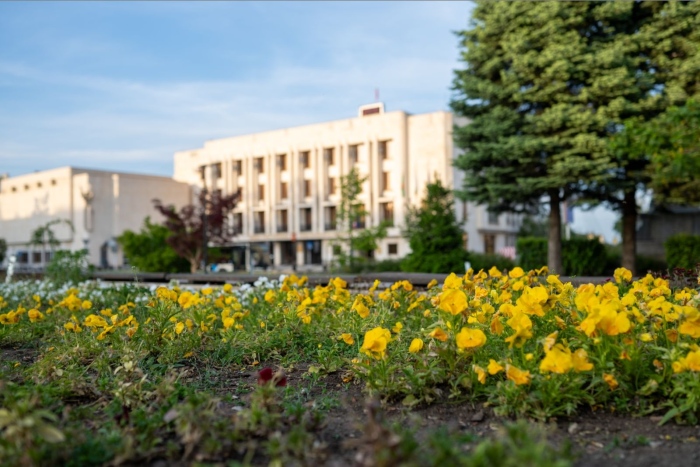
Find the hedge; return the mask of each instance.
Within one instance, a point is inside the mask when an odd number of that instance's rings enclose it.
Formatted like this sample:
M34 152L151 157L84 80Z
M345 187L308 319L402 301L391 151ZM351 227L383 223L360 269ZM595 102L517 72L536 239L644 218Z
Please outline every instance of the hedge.
M667 239L665 243L666 259L669 268L676 268L695 269L700 261L700 236L687 234L677 234Z
M597 276L603 273L606 265L606 253L605 246L595 239L574 238L562 241L562 265L564 269L561 273L571 276ZM524 237L517 240L516 247L518 254L518 265L527 270L539 268L547 264L548 247L546 238Z

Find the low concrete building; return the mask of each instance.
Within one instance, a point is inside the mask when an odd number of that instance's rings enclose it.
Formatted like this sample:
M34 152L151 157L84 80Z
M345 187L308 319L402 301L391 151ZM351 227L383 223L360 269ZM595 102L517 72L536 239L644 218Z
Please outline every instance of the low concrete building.
M669 237L681 233L700 235L700 207L686 206L668 205L670 206L656 206L646 213L640 214L637 235L637 254L651 257L665 261L666 257L664 244Z
M360 107L357 117L347 119L209 141L201 148L175 153L173 179L200 188L205 182L207 189L229 194L241 189L244 196L233 214L232 222L238 233L231 246L238 247L237 268L259 265L297 266L301 269L313 269L328 265L333 259L333 245L338 236L336 221L340 192L340 178L356 166L368 179L359 198L370 215L357 222L356 228L376 226L382 221L389 222L388 236L380 244L375 259L398 259L409 253L411 247L401 235L408 207L418 205L425 194L426 184L438 178L449 187L460 186L461 174L454 170L452 164L458 153L453 144L454 115L444 111L415 115L400 111L385 112L382 102ZM457 201L455 207L457 218L463 225L467 249L478 252L512 252L521 218L513 214L490 215L483 206Z
M190 202L190 187L185 183L177 182L167 177L66 167L0 179L0 238L4 238L8 244L7 258L14 254L19 268L40 268L51 258L50 248L30 244L31 235L34 230L52 221L61 220L51 227L62 249L79 250L84 248L88 250L90 263L102 268L119 267L124 264L123 254L115 239L126 230L139 231L148 215L155 221L160 221L163 217L153 208L152 199L159 198L167 204L182 206Z

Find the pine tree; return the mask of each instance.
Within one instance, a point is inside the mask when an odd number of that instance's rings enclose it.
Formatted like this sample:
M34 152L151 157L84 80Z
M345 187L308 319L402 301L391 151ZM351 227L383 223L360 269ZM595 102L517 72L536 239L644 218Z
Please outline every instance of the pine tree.
M440 179L428 184L426 188L426 196L418 208L410 209L406 221L405 236L409 241L412 252L405 257L401 264L401 269L405 271L438 273L461 272L464 268L464 263L467 259L467 253L464 247L463 233L456 219L453 207L454 203L452 192L441 184Z
M466 172L464 185L458 193L463 198L479 202L498 212L506 211L535 212L541 200L546 198L549 205L548 267L554 272L562 272L560 201L579 198L593 186L604 186L615 167L606 139L617 131L626 118L657 112L658 100L650 92L655 84L644 67L638 44L630 37L654 15L652 9L636 2L478 2L473 14L472 29L459 32L465 69L455 71L453 107L457 114L471 119L471 123L455 130L456 145L466 151L454 164Z

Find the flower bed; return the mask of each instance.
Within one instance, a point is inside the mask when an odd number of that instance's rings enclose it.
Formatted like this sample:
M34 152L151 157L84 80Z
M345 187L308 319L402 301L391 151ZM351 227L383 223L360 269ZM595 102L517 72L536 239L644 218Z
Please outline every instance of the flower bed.
M675 421L696 424L700 413L700 298L695 288L672 290L667 281L649 276L633 282L629 271L617 269L614 282L575 287L542 269L528 272L516 267L506 275L497 270L449 276L443 284L431 283L427 291L418 291L406 280L380 291L378 280L367 292L351 294L342 278L312 289L305 286L306 278L293 276L236 288L231 285L194 291L179 287L109 286L94 282L56 290L46 283L30 282L0 285L0 346L4 349L31 349L30 362L5 358L1 366L0 427L6 436L0 443L0 457L15 462L63 462L95 443L99 452L93 463L155 459L225 459L311 462L297 451L321 453L312 432L319 423L304 404L324 375L333 375L342 390L358 391L407 408L449 401L486 405L497 414L545 421L590 410L661 415L660 423ZM236 386L238 393L222 391L220 378L210 385L202 371L218 375L248 373L261 382ZM91 417L99 436L66 436ZM304 382L285 384L295 368L303 368ZM79 413L55 418L65 406L75 407ZM22 416L36 419L32 429L20 427ZM216 418L222 399L233 412ZM274 368L263 379L257 377L262 366ZM244 447L257 438L265 450ZM478 449L453 454L474 456ZM376 460L377 450L364 454Z

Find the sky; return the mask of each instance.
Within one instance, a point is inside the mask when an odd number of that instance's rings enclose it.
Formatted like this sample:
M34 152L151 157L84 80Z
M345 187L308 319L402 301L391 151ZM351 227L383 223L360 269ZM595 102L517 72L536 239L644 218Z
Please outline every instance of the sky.
M374 102L376 88L387 109L419 113L449 109L453 69L461 67L457 39L453 32L468 28L472 2L376 2L0 2L0 172L13 176L67 165L106 170L137 172L172 176L174 152L203 146L206 140L353 117L359 105ZM602 210L586 213L576 210L574 230L584 232L594 229L612 241L615 214Z

